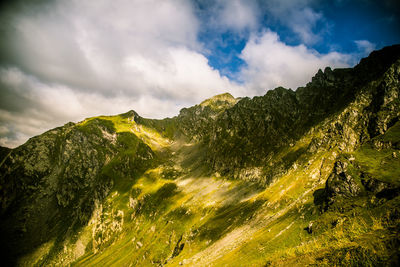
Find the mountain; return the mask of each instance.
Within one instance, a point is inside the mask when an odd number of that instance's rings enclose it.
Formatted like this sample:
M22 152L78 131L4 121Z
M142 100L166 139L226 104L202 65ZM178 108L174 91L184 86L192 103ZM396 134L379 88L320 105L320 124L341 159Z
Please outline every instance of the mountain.
M347 266L399 266L400 221L400 44L373 52L353 68L319 70L310 83L294 91L280 87L267 92L264 96L236 99L229 94L218 95L192 107L182 109L177 117L160 120L142 118L134 111L114 116L93 117L78 123L69 123L32 138L15 149L0 148L0 242L4 265L35 266L49 265L114 266L286 266L290 265Z

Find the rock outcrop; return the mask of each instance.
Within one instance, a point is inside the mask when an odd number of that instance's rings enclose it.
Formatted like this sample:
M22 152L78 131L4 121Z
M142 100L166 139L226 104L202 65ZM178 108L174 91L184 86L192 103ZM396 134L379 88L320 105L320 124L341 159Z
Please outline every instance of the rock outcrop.
M362 190L355 180L352 174L349 173L348 167L348 163L345 161L337 161L334 166L333 171L326 181L325 193L327 198L328 205L334 203L337 198L351 198L359 195Z

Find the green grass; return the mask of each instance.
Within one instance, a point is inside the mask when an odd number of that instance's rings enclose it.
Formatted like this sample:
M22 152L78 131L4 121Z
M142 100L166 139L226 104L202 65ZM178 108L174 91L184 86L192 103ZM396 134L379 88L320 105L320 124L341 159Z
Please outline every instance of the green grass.
M89 118L78 124L81 127L90 125L92 123L101 123L101 125L106 125L111 126L114 131L117 132L130 132L130 130L134 122L130 121L130 119L122 115L117 115L115 116L101 116Z
M85 133L88 134L102 135L101 127L105 128L106 129L110 132L114 132L116 131L115 124L111 121L107 119L105 119L101 117L97 117L89 119L88 119L84 121L76 126L78 130L80 130Z
M77 126L78 128L88 133L95 133L98 135L102 134L98 126L106 127L109 131L119 133L133 133L146 144L154 150L158 150L167 147L171 141L168 139L173 137L174 129L174 125L172 120L166 120L169 123L161 124L161 120L158 124L155 120L149 120L141 118L137 118L138 122L133 119L133 113L130 112L114 116L101 116L89 118L81 122ZM158 127L165 128L163 132L159 133L156 129L152 127L153 125Z
M400 186L400 155L399 150L394 147L393 148L393 144L400 143L400 122L397 122L394 126L389 129L384 135L376 137L372 141L365 144L360 147L354 154L357 162L361 167L367 173L374 178L381 181L388 182L397 186ZM392 147L388 148L384 148L379 150L374 147L373 142L375 141L392 142ZM397 157L393 157L393 153L397 153Z
M400 142L400 122L396 122L393 126L389 128L387 132L382 136L380 138L384 141L390 141L394 143L395 142Z
M250 219L251 219L255 212L260 208L264 201L260 200L254 201L247 201L236 204L227 205L217 209L213 214L211 218L204 223L198 230L200 240L211 240L214 242L219 239L225 234L237 227L240 226Z
M299 218L301 213L294 209L259 231L246 243L225 255L213 263L217 266L260 266L272 264L272 266L305 265L330 266L370 266L375 266L390 262L392 253L396 253L399 238L390 231L389 225L382 225L387 217L397 213L391 209L398 210L398 198L381 206L369 210L361 207L365 203L365 199L359 199L358 208L348 210L344 214L333 211L319 215L313 212L313 204L309 203L305 205L303 216ZM304 228L313 220L313 231L310 235ZM392 226L399 224L399 217L395 220L388 220Z

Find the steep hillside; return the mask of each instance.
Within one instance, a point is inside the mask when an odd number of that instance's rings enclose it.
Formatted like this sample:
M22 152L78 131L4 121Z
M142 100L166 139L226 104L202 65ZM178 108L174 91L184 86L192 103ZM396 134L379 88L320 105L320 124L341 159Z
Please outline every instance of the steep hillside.
M286 266L290 265L347 266L391 266L399 264L400 190L400 46L392 46L373 53L354 68L319 71L308 85L294 91L280 87L259 97L236 99L229 94L218 95L193 107L182 109L178 116L161 120L145 119L132 110L122 115L90 118L76 124L70 123L33 138L18 148L11 150L0 148L0 223L1 249L7 257L2 261L8 265L33 266L37 265L118 266Z

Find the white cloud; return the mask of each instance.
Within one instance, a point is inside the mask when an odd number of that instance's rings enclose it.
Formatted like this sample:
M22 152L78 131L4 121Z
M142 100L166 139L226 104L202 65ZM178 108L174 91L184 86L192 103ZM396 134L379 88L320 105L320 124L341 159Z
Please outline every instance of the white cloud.
M330 26L325 22L323 14L314 10L310 5L316 0L271 0L266 2L267 12L273 20L279 22L290 29L300 40L303 44L314 44L322 40L321 33L328 31ZM317 31L317 24L320 24L320 27Z
M370 52L371 52L376 49L376 44L369 42L371 41L365 40L358 40L354 41L362 57L364 56L368 56Z
M261 15L258 3L254 0L217 0L213 1L205 0L196 0L192 2L197 2L197 12L201 18L205 21L201 30L209 32L211 31L218 34L230 31L240 35L249 31L257 30L260 25L260 21Z
M327 66L336 67L346 67L352 60L351 56L334 52L326 54L321 54L302 45L294 46L287 45L281 41L276 33L271 31L267 31L260 35L252 35L241 54L241 58L248 64L242 70L241 74L244 81L246 81L253 94L264 94L266 90L269 90L279 86L295 89L300 86L305 85L318 70Z
M79 90L93 90L108 94L120 91L130 94L135 94L140 85L140 77L132 76L127 77L121 64L127 57L137 54L152 60L157 64L163 64L167 51L170 47L181 46L197 51L200 46L196 41L198 24L188 1L129 1L125 0L111 1L98 0L100 1L86 1L58 2L51 7L51 12L35 13L16 17L14 23L17 30L11 41L14 46L12 50L17 60L17 64L30 73L45 81L71 85Z
M315 33L314 34L314 29L319 21L323 18L322 14L314 11L308 7L303 9L294 11L291 15L291 19L288 20L288 24L293 31L298 34L301 40L306 44L312 44L317 42L321 40L321 36Z
M225 77L221 77L218 71L210 68L208 61L203 55L196 53L184 48L173 48L168 50L166 56L168 59L162 65L147 59L139 55L128 58L125 63L127 70L137 73L142 79L143 84L156 89L158 95L163 95L164 98L185 101L189 103L192 101L198 102L204 100L205 97L218 93L229 91L236 95L244 93L243 88L232 83Z
M238 0L223 0L219 2L219 8L216 16L219 25L226 29L231 29L239 32L245 30L253 30L257 28L259 16L256 4L252 1Z

